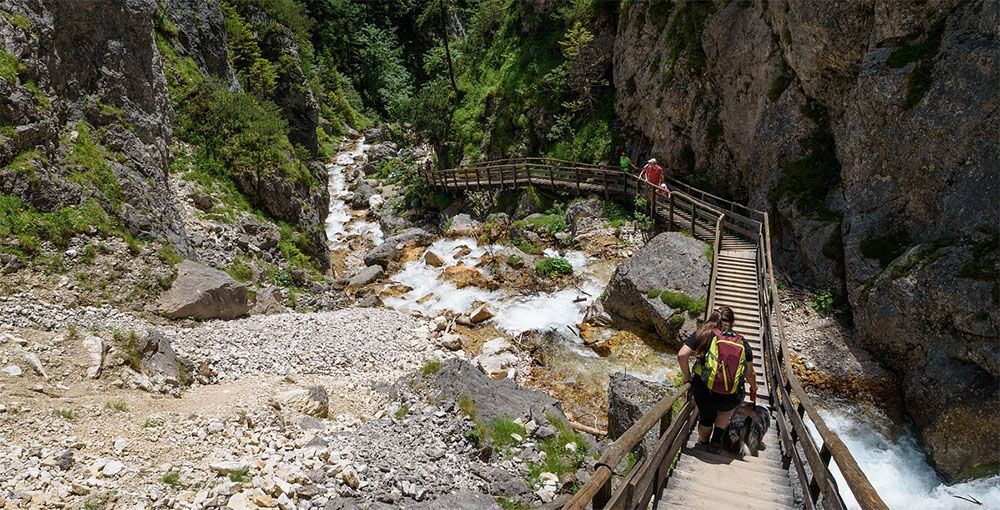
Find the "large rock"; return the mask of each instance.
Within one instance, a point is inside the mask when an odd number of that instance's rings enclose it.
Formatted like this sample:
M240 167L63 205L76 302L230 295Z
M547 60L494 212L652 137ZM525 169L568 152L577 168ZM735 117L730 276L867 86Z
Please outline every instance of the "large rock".
M566 220L574 236L581 232L582 220L593 220L602 218L604 213L604 204L599 198L589 198L572 203L567 209L566 214Z
M376 265L372 265L360 271L349 280L349 285L353 287L361 287L378 280L384 273L384 269L380 266Z
M327 416L329 409L328 395L325 389L321 386L310 386L305 388L297 388L283 392L276 397L279 403L285 406L307 415L322 418Z
M649 382L620 372L611 374L609 378L608 399L608 433L611 438L617 438L623 434L660 400L673 392L674 388L668 384ZM633 450L644 457L648 456L655 447L658 437L659 429L654 427Z
M498 380L491 379L474 366L463 360L450 359L443 362L441 369L434 374L429 376L431 387L435 389L441 398L457 402L461 397L466 396L476 403L477 418L487 423L496 418L516 419L521 418L532 418L538 423L548 423L547 418L553 416L559 419L567 420L557 400L539 392L521 388L513 381L508 379Z
M433 241L434 236L423 229L417 228L412 228L403 231L391 237L387 238L384 242L367 253L364 258L364 262L368 266L376 265L386 268L395 261L404 249L417 246L427 246Z
M615 271L607 288L603 304L604 310L616 320L635 323L656 331L662 340L679 344L678 329L668 322L675 313L686 313L673 309L657 297L649 298L649 292L655 290L678 290L693 298L705 299L711 266L705 255L706 244L702 242L675 232L666 232L658 235L645 245L630 259L621 264Z
M378 184L377 181L367 179L363 179L358 185L354 191L354 194L351 200L351 206L356 209L367 209L369 206L369 199L377 193L376 188Z
M469 214L462 213L454 215L449 221L450 223L444 234L450 237L474 237L478 236L481 227L481 223L473 219Z
M246 287L232 279L228 274L193 261L185 260L176 266L177 276L171 288L160 297L157 303L157 308L161 315L170 319L191 318L200 320L221 319L233 319L247 314L249 310Z
M288 308L283 305L283 292L281 288L273 286L269 286L257 292L257 299L250 311L251 314L270 315L284 313L288 312Z

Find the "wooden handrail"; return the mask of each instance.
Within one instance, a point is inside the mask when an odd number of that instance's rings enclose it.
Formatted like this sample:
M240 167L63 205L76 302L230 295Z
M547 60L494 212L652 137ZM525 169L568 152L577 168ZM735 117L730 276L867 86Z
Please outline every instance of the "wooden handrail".
M589 481L563 506L563 510L581 510L591 502L605 484L610 482L615 469L626 456L645 436L653 427L660 423L664 416L671 412L675 402L683 396L687 395L690 383L685 383L671 395L660 400L610 446L604 452L600 458L595 464L595 470Z
M447 188L517 187L536 184L578 193L599 191L607 197L613 192L627 202L642 194L650 194L654 220L660 218L660 205L666 205L669 224L680 224L675 215L690 215L683 220L692 228L692 235L699 235L697 230L710 231L714 220L714 254L706 315L714 306L714 289L723 232L727 232L757 241L757 273L762 280L758 290L766 375L771 390L772 408L781 416L777 421L786 469L793 463L803 488L804 504L809 510L815 508L820 495L826 508L843 508L844 504L829 467L829 460L836 462L856 500L864 509L883 510L887 507L839 436L829 428L813 406L793 370L784 332L773 265L768 214L708 193L673 179L669 204L660 203L661 190L631 174L624 174L617 167L572 162L551 158L532 157L482 162L451 169L421 171L421 175L432 185ZM623 490L612 498L611 481L614 469L656 423L663 421L673 405L688 389L686 384L678 392L660 401L623 435L608 448L596 464L593 476L562 508L581 509L593 500L595 508L602 508L610 499L631 508L643 508L655 490L649 491L650 469L658 470L652 478L654 489L662 487L657 480L669 474L649 459L636 467ZM661 442L671 440L656 451L673 452L680 436L672 437L661 427ZM807 416L812 421L822 442L818 446L802 420ZM682 425L677 421L670 429L679 432ZM681 416L678 420L690 420L692 416ZM507 170L513 170L513 178L508 178Z
M708 299L703 319L707 321L712 311L715 307L715 292L717 279L718 265L718 260L720 255L721 247L723 224L726 218L725 214L720 214L716 223L715 235L713 245L713 258L711 262Z

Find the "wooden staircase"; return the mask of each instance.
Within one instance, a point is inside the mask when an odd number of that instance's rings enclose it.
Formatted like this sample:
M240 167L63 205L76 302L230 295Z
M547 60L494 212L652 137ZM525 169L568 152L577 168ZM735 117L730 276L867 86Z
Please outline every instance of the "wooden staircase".
M749 456L742 457L725 452L716 455L694 448L698 432L692 432L655 508L690 508L697 504L701 506L709 502L712 508L725 509L784 509L797 508L792 491L792 481L782 460L774 416L771 425L762 442L763 446L757 457ZM753 362L758 389L758 402L766 404L769 396L763 363L764 356L761 340L761 324L755 243L724 235L716 264L713 306L728 306L733 310L735 319L734 330L746 338L753 352Z

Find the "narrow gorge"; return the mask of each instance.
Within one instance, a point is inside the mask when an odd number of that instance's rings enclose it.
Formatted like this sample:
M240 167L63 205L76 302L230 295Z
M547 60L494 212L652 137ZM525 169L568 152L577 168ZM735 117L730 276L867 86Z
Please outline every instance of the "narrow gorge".
M1000 95L1000 3L990 0L816 2L801 0L0 0L0 508L572 509L636 422L684 385L677 354L716 300L721 250L745 247L756 288L736 309L737 322L761 321L757 362L770 378L784 358L810 403L797 451L767 449L754 459L788 494L719 501L737 508L879 508L856 489L861 476L888 508L989 508L1000 500L1000 326ZM794 470L812 442L829 462L831 433L844 445L857 473L835 447L830 464L836 500ZM609 467L615 495L658 449L652 432ZM682 493L715 505L708 489L679 468L655 497ZM787 433L780 390L764 380L773 433ZM666 171L668 191L643 187L640 169L653 157ZM760 231L728 230L714 215L765 225ZM682 400L666 417L682 417Z

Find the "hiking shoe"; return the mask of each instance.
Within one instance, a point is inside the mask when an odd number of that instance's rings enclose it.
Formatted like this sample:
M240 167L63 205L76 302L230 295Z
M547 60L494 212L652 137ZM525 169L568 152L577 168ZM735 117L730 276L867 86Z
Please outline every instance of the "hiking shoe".
M714 446L707 442L698 441L693 448L699 450L709 453L716 454L720 454L720 449Z
M707 450L709 453L716 454L716 455L721 454L721 445L722 444L713 442L707 445Z

